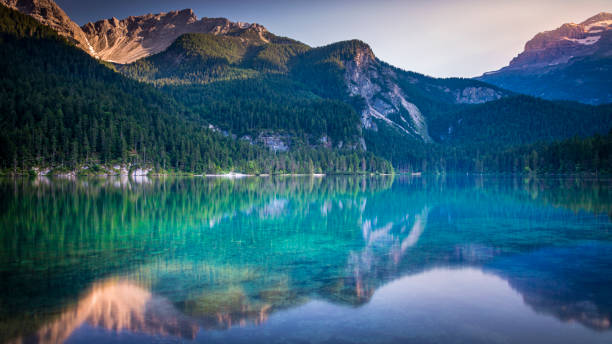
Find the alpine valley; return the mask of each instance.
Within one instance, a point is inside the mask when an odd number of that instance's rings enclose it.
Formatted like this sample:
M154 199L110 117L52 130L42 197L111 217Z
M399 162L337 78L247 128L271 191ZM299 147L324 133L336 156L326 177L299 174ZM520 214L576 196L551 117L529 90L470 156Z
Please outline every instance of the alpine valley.
M354 39L316 48L272 33L262 25L230 21L223 18L197 18L191 9L119 19L113 18L78 26L53 0L0 0L0 145L0 168L7 173L67 174L216 173L234 171L248 174L439 172L612 172L612 74L612 14L602 13L578 25L567 24L554 31L538 34L507 67L475 79L438 79L397 68L378 59L367 43Z

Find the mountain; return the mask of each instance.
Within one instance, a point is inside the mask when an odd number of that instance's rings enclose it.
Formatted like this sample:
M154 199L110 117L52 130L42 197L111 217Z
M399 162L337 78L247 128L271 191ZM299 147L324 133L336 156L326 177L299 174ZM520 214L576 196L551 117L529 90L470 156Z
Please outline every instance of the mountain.
M380 125L389 125L397 131L423 142L431 142L422 110L411 99L423 98L425 107L430 103L459 104L480 103L501 98L508 92L474 81L438 80L413 73L408 73L383 63L375 57L369 46L359 41L350 41L313 49L297 41L274 35L259 24L235 23L223 18L205 18L198 20L192 10L186 10L132 17L121 20L114 18L86 24L80 30L52 0L20 0L17 9L32 16L44 24L55 21L45 8L55 8L54 12L61 13L62 20L51 28L80 43L77 45L95 57L117 64L116 68L128 76L144 81L157 83L180 82L206 82L251 77L272 72L287 73L310 85L310 90L322 97L339 99L362 98L365 103L357 107L364 128L376 131ZM344 74L327 86L321 85L307 74L314 73L335 75ZM404 88L409 88L413 94L406 94ZM316 69L327 67L331 69L320 71Z
M57 36L54 31L28 17L0 5L0 41L2 45L0 52L0 110L0 121L3 125L0 135L0 155L3 167L21 168L36 165L46 165L53 160L67 167L73 167L94 157L104 163L118 158L132 160L137 157L141 164L146 160L171 166L180 153L195 158L187 146L198 145L201 151L214 151L224 157L220 161L231 158L232 153L220 147L226 146L249 155L250 147L239 147L240 143L225 138L202 128L202 124L189 120L178 105L152 87L124 78ZM182 137L182 143L175 141L177 137ZM148 158L143 155L146 150Z
M221 81L240 79L247 80L267 77L273 75L287 83L301 82L304 94L309 93L322 98L340 100L352 105L360 114L360 123L353 124L367 131L377 132L381 126L390 128L393 134L420 142L432 142L427 127L427 123L420 107L429 110L435 107L451 107L458 104L476 104L498 99L510 93L478 81L455 79L436 79L400 70L377 59L369 46L358 40L341 42L320 48L311 48L299 42L270 34L266 41L244 30L232 36L217 36L209 34L188 34L180 37L166 51L129 64L115 66L120 71L130 77L160 85L182 85L191 85L191 90L199 85L214 84L218 87ZM194 103L206 103L212 100L200 97ZM246 98L249 92L241 92L242 99ZM232 98L228 93L217 98ZM282 93L292 87L278 90Z
M8 7L30 15L42 24L50 27L92 56L110 62L125 64L164 51L181 35L189 33L209 33L213 35L226 35L230 36L241 35L247 32L264 41L269 41L273 35L264 27L255 23L232 22L224 18L206 18L198 19L191 9L139 16L133 16L120 20L116 18L105 19L79 27L53 0L0 0L1 3Z
M222 80L239 79L248 78L268 72L286 72L288 68L287 63L290 58L309 49L309 47L299 42L271 34L260 26L250 26L224 35L190 33L181 36L177 39L163 52L137 61L131 64L117 64L116 68L126 75L139 80L158 84L187 83L205 83Z
M17 172L30 171L35 167L53 168L59 173L123 173L127 169L161 170L215 173L237 169L241 171L255 173L292 172L296 173L366 171L390 172L390 165L383 160L363 151L342 151L335 149L317 149L306 144L298 144L289 152L271 152L259 145L236 139L203 119L190 108L152 86L126 78L58 36L54 31L31 18L0 5L0 139L0 168ZM289 105L305 123L326 123L313 121L311 117L317 114L319 119L329 113L316 109L340 107L337 113L350 120L351 107L333 102L320 104L314 99L310 103L298 102ZM337 119L347 137L353 135L346 127L342 119Z
M249 35L217 36L206 34L187 34L179 38L165 51L130 64L114 66L127 76L157 85L207 120L247 141L263 132L281 142L290 141L297 133L294 121L280 122L275 118L296 118L291 103L304 97L340 101L353 107L358 117L339 105L333 109L330 102L316 111L324 126L313 126L304 122L297 126L310 136L310 144L322 143L337 147L360 147L392 161L395 166L420 166L424 160L434 160L450 147L461 149L467 160L475 158L470 152L491 153L504 147L530 144L539 141L555 141L576 135L585 136L606 132L611 126L611 108L541 100L531 97L517 95L486 83L468 79L437 79L399 69L380 61L366 43L358 40L346 41L315 48L284 38L267 42ZM274 105L288 104L282 112ZM341 119L344 124L332 126Z
M94 56L96 56L95 52L91 46L85 34L79 26L74 22L70 18L53 0L0 0L0 3L8 7L19 11L20 12L31 16L43 25L47 25L59 34L75 44L80 48Z
M509 65L498 71L487 73L477 79L514 91L548 99L556 99L573 100L591 104L612 103L612 89L609 84L612 79L612 13L600 13L579 24L565 24L554 30L537 34L533 39L526 43L524 51L511 61Z
M85 162L139 165L146 163L163 169L196 172L236 169L256 173L299 171L347 172L390 171L389 162L402 170L438 171L453 170L481 171L500 165L497 155L511 148L607 133L612 127L612 107L543 100L517 94L478 80L453 78L439 79L399 69L379 60L367 44L356 39L314 48L292 39L275 35L258 24L228 24L230 28L209 33L186 33L177 37L165 50L127 64L102 62L64 44L58 49L70 63L62 63L46 38L31 34L41 28L9 11L5 18L2 64L5 84L3 109L2 152L2 168L53 165L79 167ZM141 49L145 18L151 17L203 27L190 10L124 19L139 24L125 26L130 33L117 36L110 30L99 30L112 37L122 37L103 47L100 41L90 40L97 50L119 55L149 53ZM101 134L98 120L110 115ZM521 171L522 162L502 165ZM170 36L179 32L177 24L169 24ZM14 31L27 38L19 44ZM150 40L164 29L154 28ZM510 159L516 160L524 151L518 150ZM173 125L182 128L183 134L174 133ZM100 139L102 134L111 137L110 141ZM116 28L123 21L113 20ZM44 123L59 123L57 128ZM139 123L143 128L130 127Z
M120 20L113 18L87 24L82 27L83 31L92 44L95 52L103 60L124 64L133 62L141 58L161 52L170 46L179 36L189 33L209 33L215 35L237 35L248 31L263 41L268 41L272 36L262 25L237 22L232 22L224 18L206 18L198 19L190 8L180 11L172 11L167 13L149 14L143 16L131 17Z
M387 125L404 134L423 142L432 142L428 132L426 116L433 106L450 106L458 104L476 104L498 99L510 93L478 81L455 79L436 79L398 69L377 59L369 46L363 42L354 40L334 44L314 49L296 57L292 65L292 75L325 95L357 101L356 106L360 111L363 128L377 132L380 125Z

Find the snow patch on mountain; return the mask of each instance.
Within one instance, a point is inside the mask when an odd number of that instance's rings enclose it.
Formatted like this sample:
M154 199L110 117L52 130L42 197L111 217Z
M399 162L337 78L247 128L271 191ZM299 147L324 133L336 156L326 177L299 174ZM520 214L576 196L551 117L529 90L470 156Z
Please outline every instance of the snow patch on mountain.
M585 25L584 24L585 31L588 31L593 32L592 28L606 28L612 25L612 20L601 20L603 21L599 21Z
M585 38L579 39L564 37L563 39L574 42L579 44L586 45L591 45L596 43L602 37L600 36L591 36Z

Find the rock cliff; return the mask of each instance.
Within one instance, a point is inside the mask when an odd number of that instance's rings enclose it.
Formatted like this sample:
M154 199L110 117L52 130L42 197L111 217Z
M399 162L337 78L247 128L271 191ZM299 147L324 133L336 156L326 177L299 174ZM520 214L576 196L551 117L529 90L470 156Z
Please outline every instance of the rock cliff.
M224 18L206 18L198 19L190 8L185 10L131 17L120 20L113 18L86 24L82 28L86 36L91 43L96 53L101 59L112 62L124 64L164 51L181 35L189 33L209 33L217 35L230 35L238 31L249 29L265 40L268 32L262 25L237 22L232 22Z

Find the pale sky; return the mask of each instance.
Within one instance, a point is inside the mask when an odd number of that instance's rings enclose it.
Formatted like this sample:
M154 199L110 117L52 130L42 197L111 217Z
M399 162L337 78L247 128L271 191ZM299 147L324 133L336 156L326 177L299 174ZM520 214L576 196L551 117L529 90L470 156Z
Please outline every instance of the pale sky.
M130 15L138 15L187 8L192 8L199 17L226 17L233 21L258 22L275 34L294 38L312 46L319 46L339 41L357 38L369 44L379 59L401 68L438 77L470 77L503 67L523 49L525 43L538 32L553 29L567 22L579 23L600 12L612 12L612 0L517 0L513 1L497 0L382 0L376 1L348 0L163 0L55 0L79 24L114 16L121 19Z

